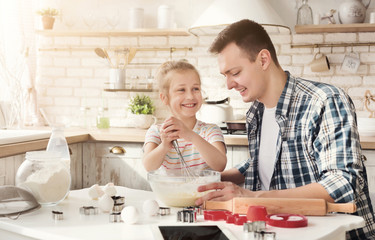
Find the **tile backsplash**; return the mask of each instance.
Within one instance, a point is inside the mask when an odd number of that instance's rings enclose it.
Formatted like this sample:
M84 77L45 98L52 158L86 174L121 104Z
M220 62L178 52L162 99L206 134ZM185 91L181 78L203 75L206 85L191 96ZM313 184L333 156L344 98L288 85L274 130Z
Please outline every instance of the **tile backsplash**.
M114 92L104 91L109 78L109 69L108 62L95 54L94 49L98 47L107 48L112 61L116 61L113 49L125 47L152 48L192 48L192 51L176 51L171 54L169 51L144 51L138 52L130 65L126 69L126 79L128 86L132 85L136 87L152 79L159 64L170 59L186 59L197 67L201 75L204 93L209 98L218 100L229 96L237 119L243 117L251 103L243 103L238 93L226 89L225 80L219 73L216 57L209 54L207 50L215 36L196 36L192 35L184 36L105 36L101 37L73 36L54 36L39 34L37 42L38 47L37 78L38 105L44 109L52 122L62 122L69 125L84 125L86 119L86 125L94 126L98 108L102 106L108 107L108 113L112 126L128 126L132 124L127 120L127 107L129 99L138 93L132 92ZM309 48L292 48L291 44L328 43L352 43L371 42L375 37L375 32L343 33L294 34L283 28L269 27L267 29L277 50L281 66L295 76L331 84L343 88L353 99L359 116L365 116L369 115L364 108L364 93L368 89L375 95L375 46L324 47L319 49ZM327 55L331 64L329 71L319 73L311 72L309 64L318 51ZM341 65L345 56L351 52L358 53L361 64L356 74L341 71ZM155 100L156 110L155 115L161 120L169 115L167 108L160 103L157 92L139 93L149 95Z

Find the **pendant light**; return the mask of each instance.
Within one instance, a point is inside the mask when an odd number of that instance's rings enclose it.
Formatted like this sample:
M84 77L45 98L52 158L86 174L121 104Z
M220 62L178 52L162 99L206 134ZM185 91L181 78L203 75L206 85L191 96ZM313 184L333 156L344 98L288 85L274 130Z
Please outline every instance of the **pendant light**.
M228 25L243 19L250 19L262 25L267 26L284 27L290 30L290 29L272 7L267 0L215 0L203 13L189 29L189 32L195 35L216 35L224 28Z

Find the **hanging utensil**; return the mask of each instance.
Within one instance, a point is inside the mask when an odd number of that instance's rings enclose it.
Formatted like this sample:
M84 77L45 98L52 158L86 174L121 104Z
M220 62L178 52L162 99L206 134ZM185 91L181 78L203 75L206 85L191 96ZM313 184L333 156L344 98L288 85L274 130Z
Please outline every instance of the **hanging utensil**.
M95 50L94 50L97 55L102 58L107 59L109 63L111 68L115 68L114 67L106 50L102 48L95 48Z
M137 49L135 48L131 48L130 47L129 52L127 59L127 63L130 63L133 59L135 56L137 52Z

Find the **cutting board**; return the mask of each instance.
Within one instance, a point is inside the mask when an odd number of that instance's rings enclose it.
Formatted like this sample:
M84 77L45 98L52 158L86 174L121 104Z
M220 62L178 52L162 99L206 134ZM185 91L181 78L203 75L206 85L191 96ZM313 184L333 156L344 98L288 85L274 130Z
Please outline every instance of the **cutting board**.
M321 216L325 215L330 212L334 212L353 213L356 211L356 205L353 203L331 203L327 202L323 199L314 199L292 198L233 198L232 200L226 201L208 201L204 202L203 208L209 210L211 209L220 210L218 209L231 211L233 213L243 214L247 214L248 208L251 206L265 206L268 214L277 214L281 213L298 214L310 216Z

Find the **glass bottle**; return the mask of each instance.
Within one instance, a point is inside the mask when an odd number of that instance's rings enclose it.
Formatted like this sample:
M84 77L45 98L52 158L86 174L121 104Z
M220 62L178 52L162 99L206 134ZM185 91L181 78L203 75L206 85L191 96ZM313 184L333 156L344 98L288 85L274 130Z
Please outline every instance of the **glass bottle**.
M311 7L308 4L308 0L302 0L302 4L298 10L297 15L297 25L306 25L313 24L313 15Z
M98 113L96 124L97 128L102 129L108 129L110 126L110 121L107 115L108 108L104 108L100 107Z
M46 150L49 152L56 152L61 156L62 160L66 165L67 168L70 172L70 154L68 145L66 139L64 135L64 130L63 126L54 126Z

